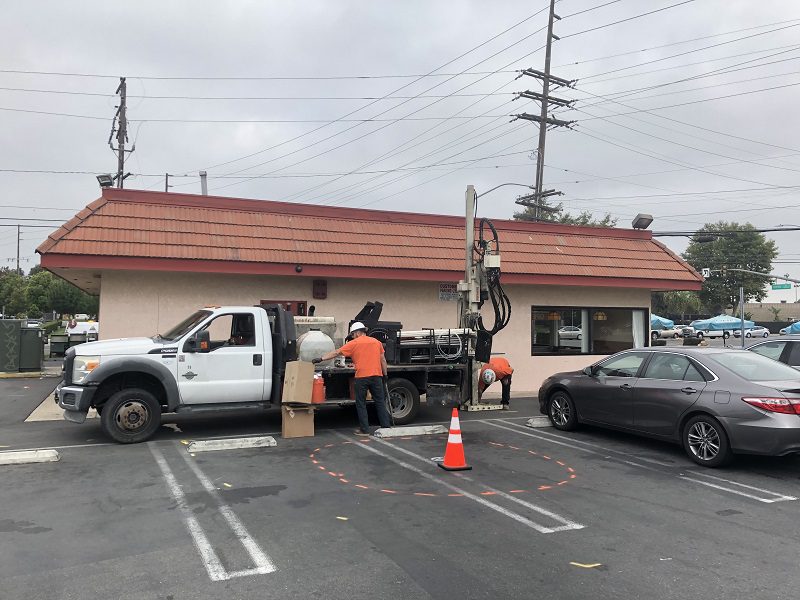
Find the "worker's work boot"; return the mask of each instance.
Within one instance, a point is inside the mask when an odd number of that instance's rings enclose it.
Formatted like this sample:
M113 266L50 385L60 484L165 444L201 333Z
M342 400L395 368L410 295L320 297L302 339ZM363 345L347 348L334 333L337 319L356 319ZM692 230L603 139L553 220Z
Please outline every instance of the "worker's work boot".
M357 429L354 433L359 436L369 436L370 434L371 433L367 430Z

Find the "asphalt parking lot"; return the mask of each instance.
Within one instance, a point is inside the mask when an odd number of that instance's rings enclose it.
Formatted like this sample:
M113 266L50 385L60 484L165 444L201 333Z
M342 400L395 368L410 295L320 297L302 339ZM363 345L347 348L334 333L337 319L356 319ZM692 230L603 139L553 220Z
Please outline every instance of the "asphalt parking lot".
M725 470L705 471L690 462L680 448L630 436L588 428L569 434L524 425L537 408L532 399L515 401L511 411L462 414L462 431L471 472L445 473L430 460L444 452L446 435L366 440L352 436L354 416L348 408L319 412L315 438L280 440L280 416L180 419L163 428L153 442L132 446L108 445L95 422L79 426L64 422L0 422L0 445L22 448L59 446L60 462L0 468L3 484L0 488L0 598L50 599L137 598L571 598L795 598L798 581L796 531L799 458L742 458ZM278 447L190 454L187 440L256 433L276 434ZM16 392L16 416L46 396L55 379L0 381L0 402ZM443 407L425 407L421 421L447 423L448 412Z

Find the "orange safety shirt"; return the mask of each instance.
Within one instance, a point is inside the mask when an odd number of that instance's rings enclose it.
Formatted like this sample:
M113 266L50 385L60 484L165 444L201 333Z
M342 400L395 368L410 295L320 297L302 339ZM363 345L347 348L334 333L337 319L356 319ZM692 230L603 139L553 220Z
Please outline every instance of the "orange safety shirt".
M351 358L356 370L355 375L356 378L363 378L375 376L382 377L383 373L381 362L381 358L384 353L384 349L382 343L376 339L365 335L362 335L343 345L338 351L344 356Z
M508 376L513 374L514 370L511 366L508 360L502 357L492 357L488 363L481 367L479 384L480 391L487 387L482 378L484 371L490 368L495 372L497 382Z

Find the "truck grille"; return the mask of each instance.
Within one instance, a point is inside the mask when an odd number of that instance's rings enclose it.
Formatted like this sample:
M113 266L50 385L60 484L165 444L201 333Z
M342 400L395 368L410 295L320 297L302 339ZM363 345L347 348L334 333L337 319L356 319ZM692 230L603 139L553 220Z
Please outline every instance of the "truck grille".
M75 353L74 349L68 349L65 355L64 364L64 374L63 378L66 385L72 384L72 376L73 368L75 357Z

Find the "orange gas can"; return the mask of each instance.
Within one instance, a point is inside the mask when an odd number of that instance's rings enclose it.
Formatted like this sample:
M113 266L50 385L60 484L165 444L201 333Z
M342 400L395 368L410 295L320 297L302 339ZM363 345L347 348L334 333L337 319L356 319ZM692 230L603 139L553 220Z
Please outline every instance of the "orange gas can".
M312 391L312 403L315 404L324 403L326 395L324 381L322 377L315 377L314 379Z

